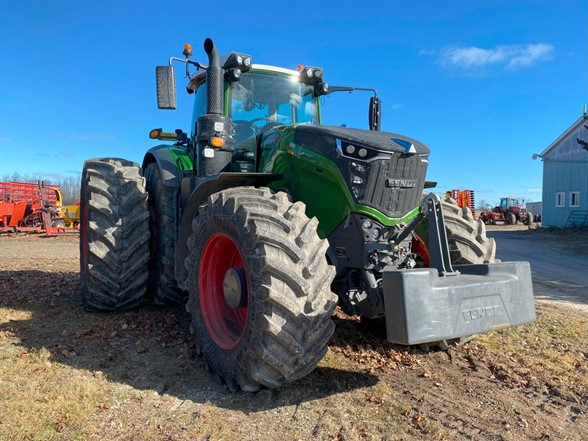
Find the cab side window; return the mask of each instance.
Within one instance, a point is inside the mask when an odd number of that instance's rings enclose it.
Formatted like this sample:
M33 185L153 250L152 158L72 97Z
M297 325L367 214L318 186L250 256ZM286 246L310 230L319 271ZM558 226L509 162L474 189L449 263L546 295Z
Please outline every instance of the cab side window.
M195 93L194 105L193 109L192 122L192 131L191 135L193 136L196 131L196 125L198 118L206 113L206 100L207 96L206 89L206 83L202 83L198 88Z

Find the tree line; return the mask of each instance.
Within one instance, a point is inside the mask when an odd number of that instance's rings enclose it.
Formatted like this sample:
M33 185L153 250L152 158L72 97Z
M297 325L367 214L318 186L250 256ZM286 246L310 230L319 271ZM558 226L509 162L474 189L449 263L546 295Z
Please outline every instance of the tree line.
M57 179L48 179L33 175L27 173L23 174L16 172L11 174L5 174L0 177L0 181L9 182L38 183L40 180L46 184L55 185L61 186L62 202L65 205L74 205L80 198L81 175L76 176L64 177Z

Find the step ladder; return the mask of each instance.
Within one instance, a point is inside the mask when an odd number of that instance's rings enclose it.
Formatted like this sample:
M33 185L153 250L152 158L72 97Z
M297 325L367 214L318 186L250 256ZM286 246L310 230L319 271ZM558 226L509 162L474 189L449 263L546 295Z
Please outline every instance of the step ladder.
M588 211L573 210L570 214L563 228L567 228L574 227L578 228L581 227L588 227Z

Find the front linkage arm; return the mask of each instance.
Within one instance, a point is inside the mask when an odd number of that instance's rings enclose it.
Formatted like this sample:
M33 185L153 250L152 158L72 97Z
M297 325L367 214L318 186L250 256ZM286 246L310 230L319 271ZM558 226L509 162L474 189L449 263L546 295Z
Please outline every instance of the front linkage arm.
M452 266L450 256L447 235L440 196L434 193L429 193L423 200L421 204L421 209L418 215L413 218L403 229L401 233L393 239L395 243L400 243L408 237L422 220L427 216L429 233L428 246L429 250L430 266L438 270L440 276L447 276L458 275L460 271L455 271Z
M426 211L428 218L428 225L429 233L428 244L430 259L430 266L437 269L440 276L447 276L458 275L460 271L455 271L452 266L450 257L448 241L444 218L442 210L441 200L437 194L429 193L424 199L422 203L422 211Z

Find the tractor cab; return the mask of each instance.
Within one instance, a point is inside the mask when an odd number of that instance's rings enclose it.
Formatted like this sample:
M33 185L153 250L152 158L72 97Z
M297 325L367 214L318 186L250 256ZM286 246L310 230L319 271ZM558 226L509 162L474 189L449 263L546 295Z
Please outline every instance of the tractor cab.
M231 119L232 125L231 133L233 157L231 169L237 172L255 172L258 137L274 127L293 124L320 124L319 101L312 86L299 82L300 75L297 71L262 65L253 65L251 70L241 74L238 81L225 81L223 114ZM187 89L195 94L192 122L192 136L196 135L197 120L206 114L206 99L207 95L206 76L204 72L192 78Z
M518 199L512 197L508 197L506 198L501 198L500 204L500 208L505 212L508 212L511 207L520 206L519 201Z
M191 60L192 52L190 44L184 47L184 59L173 57L169 58L169 65L156 67L157 98L159 109L176 109L175 75L172 60L186 64L186 76L189 80L187 92L196 94L194 104L190 138L179 129L174 133L164 133L159 129L153 130L150 135L151 139L177 140L178 144L186 146L192 151L197 180L227 172L254 172L260 168L257 163L261 136L273 128L284 125L321 124L319 97L335 92L369 91L373 93L369 105L369 129L378 131L380 127L381 104L374 89L337 86L330 86L323 81L323 69L300 65L298 71L263 65L253 65L250 56L235 52L229 53L221 57L211 40L207 39L203 45L209 59L208 67ZM196 66L198 70L194 73L190 72L189 66Z

